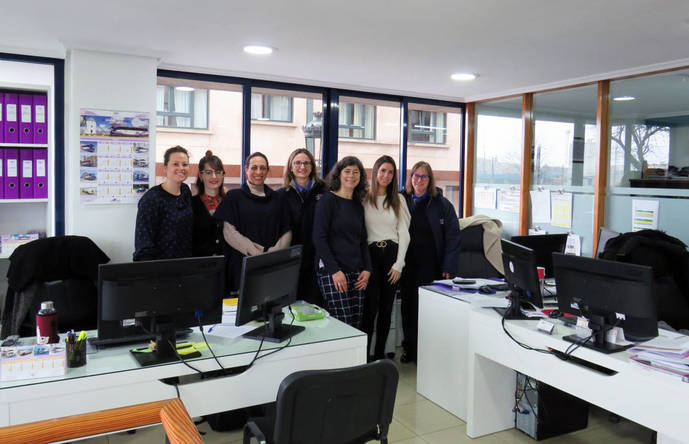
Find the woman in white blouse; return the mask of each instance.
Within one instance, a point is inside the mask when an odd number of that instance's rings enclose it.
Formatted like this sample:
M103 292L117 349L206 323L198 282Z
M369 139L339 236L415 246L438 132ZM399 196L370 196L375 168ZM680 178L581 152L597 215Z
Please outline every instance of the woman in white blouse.
M373 167L371 185L364 206L368 243L373 269L366 292L362 326L368 337L368 351L370 351L375 317L379 316L376 324L376 342L373 354L374 361L383 358L390 325L393 304L399 281L404 265L404 261L410 239L409 231L410 215L405 199L401 199L397 190L397 171L395 161L389 156L385 155L376 160Z

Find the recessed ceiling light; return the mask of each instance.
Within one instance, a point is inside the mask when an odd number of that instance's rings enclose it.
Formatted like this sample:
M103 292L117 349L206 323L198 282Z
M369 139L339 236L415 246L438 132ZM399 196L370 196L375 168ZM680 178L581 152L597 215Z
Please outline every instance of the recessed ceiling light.
M636 99L635 97L631 96L618 96L620 97L616 97L612 100L617 101L631 101Z
M268 46L260 45L247 45L243 47L244 52L255 55L266 55L271 54L274 50L274 48Z
M193 87L185 86L177 86L176 85L175 90L179 91L188 92L194 91L194 89Z
M468 81L473 80L477 78L477 75L472 73L454 73L450 76L452 80L459 81Z

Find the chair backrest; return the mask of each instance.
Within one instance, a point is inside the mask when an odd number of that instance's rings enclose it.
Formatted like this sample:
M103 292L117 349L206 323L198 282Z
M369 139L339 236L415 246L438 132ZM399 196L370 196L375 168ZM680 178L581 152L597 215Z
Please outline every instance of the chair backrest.
M276 444L297 442L302 443L346 443L385 438L392 419L398 376L397 368L389 361L381 360L367 364L343 369L302 371L291 374L280 385L277 396L274 440Z
M202 444L203 441L196 426L191 419L184 405L180 399L174 399L168 403L161 409L160 414L161 421L168 439L171 444Z
M598 242L596 254L595 258L600 258L605 248L607 241L620 235L620 233L609 229L605 227L600 227L599 232Z
M501 273L489 262L485 255L483 235L484 229L482 225L473 225L461 230L461 237L462 241L459 250L457 264L457 275L469 278L483 278L502 277Z

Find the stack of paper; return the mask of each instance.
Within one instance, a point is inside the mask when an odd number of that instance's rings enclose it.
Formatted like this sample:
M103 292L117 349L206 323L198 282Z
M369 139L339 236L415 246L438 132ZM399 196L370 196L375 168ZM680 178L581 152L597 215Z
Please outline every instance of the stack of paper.
M646 368L654 370L681 378L682 382L689 382L689 337L672 332L661 330L659 336L650 341L641 344L630 349L629 352L632 353L631 359L636 363Z

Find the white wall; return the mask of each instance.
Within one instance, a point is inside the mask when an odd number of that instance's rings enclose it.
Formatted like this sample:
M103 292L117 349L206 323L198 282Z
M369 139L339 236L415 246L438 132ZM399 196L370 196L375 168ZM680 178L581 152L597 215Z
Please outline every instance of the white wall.
M79 200L79 129L80 109L85 108L125 111L149 112L151 116L150 146L155 147L156 76L157 60L153 58L80 50L68 50L66 61L66 130L67 134L65 183L66 193L65 224L66 234L89 236L114 262L131 261L134 248L134 232L137 208L136 204L82 204ZM150 149L150 178L155 177L155 149Z

